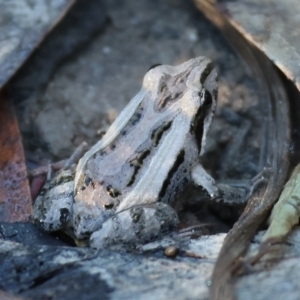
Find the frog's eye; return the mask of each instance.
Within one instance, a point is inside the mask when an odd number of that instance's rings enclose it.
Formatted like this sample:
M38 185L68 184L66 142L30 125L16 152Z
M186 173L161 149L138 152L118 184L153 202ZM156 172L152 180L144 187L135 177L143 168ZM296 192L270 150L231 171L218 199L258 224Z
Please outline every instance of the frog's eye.
M203 105L206 106L211 106L212 102L212 96L210 92L206 90L205 91L203 97Z
M148 70L148 71L157 67L158 66L163 65L159 63L156 64L152 65Z

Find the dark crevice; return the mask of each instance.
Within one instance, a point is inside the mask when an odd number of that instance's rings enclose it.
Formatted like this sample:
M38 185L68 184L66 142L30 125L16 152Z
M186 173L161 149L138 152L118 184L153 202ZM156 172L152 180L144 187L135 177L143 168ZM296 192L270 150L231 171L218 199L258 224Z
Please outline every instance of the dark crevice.
M173 166L170 170L166 179L163 184L162 188L159 194L159 199L163 198L165 196L166 192L167 189L170 184L173 177L176 173L181 165L184 161L185 151L183 150L181 150L177 157L175 162Z

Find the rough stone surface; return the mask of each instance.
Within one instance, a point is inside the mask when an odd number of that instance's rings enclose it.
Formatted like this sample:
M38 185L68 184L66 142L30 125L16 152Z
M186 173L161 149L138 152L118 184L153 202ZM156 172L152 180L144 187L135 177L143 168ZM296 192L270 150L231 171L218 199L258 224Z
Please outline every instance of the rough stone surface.
M184 241L180 244L178 256L174 259L165 257L163 253L162 242L147 246L138 253L121 253L105 250L98 251L88 248L80 248L49 246L38 244L29 246L5 240L0 240L0 289L21 299L44 299L48 297L54 299L99 299L100 295L102 299L150 299L208 299L208 287L210 283L210 277L215 260L225 236L224 234L202 237L196 240ZM286 298L291 299L298 299L300 290L299 279L300 231L298 227L283 245L271 254L267 254L261 261L251 268L247 267L244 276L238 277L235 283L238 299L248 300L253 299L266 300L271 298L277 300ZM256 237L249 251L249 255L258 248L264 232L260 232Z
M162 249L157 250L158 244L145 250L141 249L139 253L120 253L106 250L98 251L88 248L78 248L36 245L28 246L0 239L0 289L18 296L23 296L30 299L43 299L48 296L54 299L79 299L99 299L100 294L102 299L136 299L141 297L145 299L203 299L208 299L208 282L217 254L225 235L220 235L203 237L196 240L182 242L178 256L174 259L165 257Z
M299 66L300 50L300 8L297 0L280 1L276 0L265 1L255 0L243 0L241 1L221 1L221 8L227 15L232 24L250 41L256 45L260 49L281 69L286 76L294 82L300 91L300 70Z
M74 0L43 0L33 1L25 0L9 1L1 0L0 5L1 9L0 14L0 25L1 29L0 34L0 87L2 87L28 57L41 41L46 34L63 16L71 5L73 4Z

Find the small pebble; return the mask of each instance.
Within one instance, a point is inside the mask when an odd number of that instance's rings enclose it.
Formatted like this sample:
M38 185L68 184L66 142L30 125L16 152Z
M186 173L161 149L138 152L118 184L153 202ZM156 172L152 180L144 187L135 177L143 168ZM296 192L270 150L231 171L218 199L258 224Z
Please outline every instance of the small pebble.
M164 253L167 257L174 258L178 255L179 251L179 249L175 246L170 246L166 248L164 252Z

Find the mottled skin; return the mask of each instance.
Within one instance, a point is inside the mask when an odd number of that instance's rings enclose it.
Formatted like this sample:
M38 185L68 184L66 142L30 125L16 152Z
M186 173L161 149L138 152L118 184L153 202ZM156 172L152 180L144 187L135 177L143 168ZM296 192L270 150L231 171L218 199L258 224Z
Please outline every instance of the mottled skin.
M192 182L198 186L213 198L219 198L219 193L214 181L205 171L199 162L199 156L202 152L207 132L214 114L217 93L216 72L209 60L203 57L198 57L175 67L162 65L149 70L144 78L142 89L129 103L111 126L103 138L80 159L75 172L71 170L63 170L46 187L35 203L33 216L39 226L48 231L63 230L79 241L90 239L91 246L100 248L119 243L131 244L144 243L174 228L178 222L176 214L169 204L173 203L179 192Z

